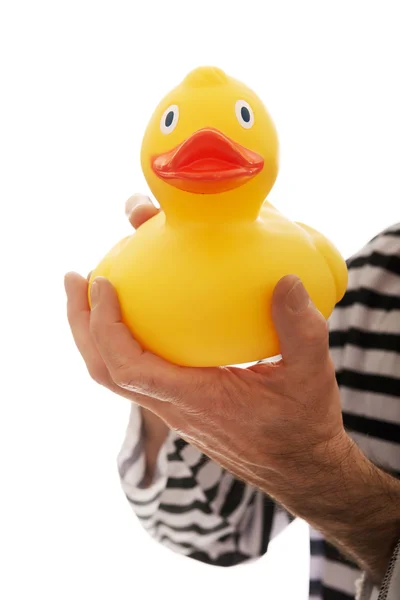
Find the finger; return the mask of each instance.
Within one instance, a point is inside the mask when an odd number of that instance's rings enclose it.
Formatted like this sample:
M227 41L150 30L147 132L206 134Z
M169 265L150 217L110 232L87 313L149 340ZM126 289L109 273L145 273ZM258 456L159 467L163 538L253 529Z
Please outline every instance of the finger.
M104 278L100 277L94 279L91 290L92 309L90 320L90 329L98 350L102 357L114 382L121 387L130 391L148 395L163 401L179 402L180 397L187 392L188 382L192 383L189 375L185 373L185 369L172 364L142 349L123 322L117 294L110 282Z
M72 334L76 345L81 355L92 378L99 383L108 387L112 382L105 365L97 348L91 337L89 326L90 322L90 311L88 303L88 284L87 280L76 273L68 273L65 277L64 283L67 296L67 315Z
M113 381L90 333L90 310L88 304L88 288L87 281L77 273L68 273L65 278L65 287L67 294L68 301L67 308L68 318L75 343L85 363L89 373L96 382L106 387L112 391L156 413L162 418L164 414L170 414L163 411L160 415L161 403L157 400L153 399L145 395L124 390L118 386Z
M135 194L127 200L125 207L125 211L132 226L136 229L148 220L159 213L161 211L154 206L149 197L141 194Z
M65 287L67 294L68 302L67 306L68 318L75 343L85 363L89 373L94 380L114 392L157 414L161 418L171 418L171 409L159 401L145 395L122 389L113 381L90 333L90 310L88 304L88 288L87 281L77 273L68 273L65 277Z
M301 369L305 369L307 373L320 367L329 360L329 349L328 328L326 320L313 304L307 292L299 278L293 275L288 275L279 281L274 291L272 302L272 316L279 339L283 361L286 366L292 365Z
M125 214L129 217L132 211L136 206L144 204L147 205L153 205L151 200L149 196L140 193L136 193L131 196L128 199L125 203Z
M88 284L87 280L77 273L73 272L65 274L64 283L65 289L67 296L67 311L68 319L74 323L76 322L76 319L83 319L82 315L89 314L88 295L87 296Z
M147 221L158 214L160 211L155 206L145 205L140 205L135 207L129 217L129 221L134 228L137 229Z

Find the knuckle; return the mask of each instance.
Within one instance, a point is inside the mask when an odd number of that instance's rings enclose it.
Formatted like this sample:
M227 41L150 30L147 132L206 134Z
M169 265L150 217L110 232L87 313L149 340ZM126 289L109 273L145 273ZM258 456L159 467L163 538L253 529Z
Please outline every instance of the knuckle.
M136 392L134 382L133 382L130 374L125 364L118 364L113 367L111 374L113 380L116 385L125 389L129 389Z
M90 332L94 339L98 338L99 334L100 331L101 333L101 323L97 318L96 308L92 308L90 315L90 319L89 324Z
M89 324L89 328L90 334L95 343L100 346L104 346L107 342L109 338L109 332L108 327L103 324L99 314L97 314L97 308L93 308L91 312Z
M328 325L325 319L323 317L317 321L313 327L308 327L304 333L304 342L310 347L315 347L324 345L328 346L328 340L329 332Z
M141 384L141 378L135 372L135 375L132 371L131 365L123 363L117 363L113 368L111 374L112 379L115 384L119 387L132 392L139 393L143 392L143 387Z

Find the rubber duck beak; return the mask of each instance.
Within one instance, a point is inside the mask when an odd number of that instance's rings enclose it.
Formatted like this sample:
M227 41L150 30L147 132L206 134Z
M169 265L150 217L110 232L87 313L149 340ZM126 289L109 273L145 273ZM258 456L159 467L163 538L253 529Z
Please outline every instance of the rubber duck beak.
M152 162L152 169L158 177L176 188L192 193L207 194L221 193L241 186L260 172L264 165L264 159L258 154L236 143L220 131L212 128L205 128L196 132L176 147L166 153L153 157Z

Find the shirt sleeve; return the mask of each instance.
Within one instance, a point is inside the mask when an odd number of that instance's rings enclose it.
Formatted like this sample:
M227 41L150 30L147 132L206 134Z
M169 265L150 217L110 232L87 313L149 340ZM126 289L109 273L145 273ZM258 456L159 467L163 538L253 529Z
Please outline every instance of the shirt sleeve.
M373 463L397 479L400 475L399 432L400 415L399 406L399 348L400 334L399 321L400 299L399 295L400 275L399 251L400 247L400 224L395 224L379 234L348 260L349 274L349 284L345 297L336 307L331 319L331 332L330 345L336 368L337 378L340 387L344 422L347 431L362 451ZM372 583L365 572L357 584L356 600L400 600L400 540L391 559L380 589Z
M269 541L292 521L293 517L264 494L239 480L175 434L170 432L159 453L153 480L149 486L144 487L145 461L142 439L142 422L140 408L133 403L125 438L118 457L118 467L122 488L134 512L142 525L154 539L176 552L209 564L220 566L231 566L258 558L267 551Z
M400 539L391 558L391 559L385 576L380 589L379 589L370 581L365 573L363 575L361 579L358 583L358 587L356 600L399 600L400 596Z

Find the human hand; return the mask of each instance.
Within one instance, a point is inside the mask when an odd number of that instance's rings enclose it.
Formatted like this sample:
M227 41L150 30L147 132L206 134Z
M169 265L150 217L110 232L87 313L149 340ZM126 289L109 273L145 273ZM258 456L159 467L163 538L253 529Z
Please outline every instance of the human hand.
M326 321L311 303L301 283L292 275L280 281L274 293L272 311L281 346L282 361L258 365L245 369L231 367L198 369L173 365L142 349L122 322L117 296L110 283L99 277L92 291L93 308L90 314L86 298L87 282L76 275L68 275L66 280L71 328L92 377L110 389L152 411L181 436L239 477L273 495L277 491L268 488L274 474L282 487L298 475L300 466L304 476L310 476L322 468L321 464L331 449L346 439L342 422L339 393L328 348L328 331ZM300 306L294 308L296 297Z
M135 402L165 422L167 426L239 478L267 493L294 514L305 519L358 563L378 584L382 579L397 535L399 483L373 466L346 434L342 423L340 396L328 347L328 329L325 320L312 304L300 282L292 274L284 278L276 286L272 301L272 315L279 339L282 359L274 363L261 364L245 369L231 367L194 369L170 364L142 349L122 322L117 294L108 281L98 277L92 289L93 308L90 312L87 300L87 281L76 274L66 276L69 320L74 337L93 378L113 391ZM140 205L129 216L135 228L159 211L152 206Z

